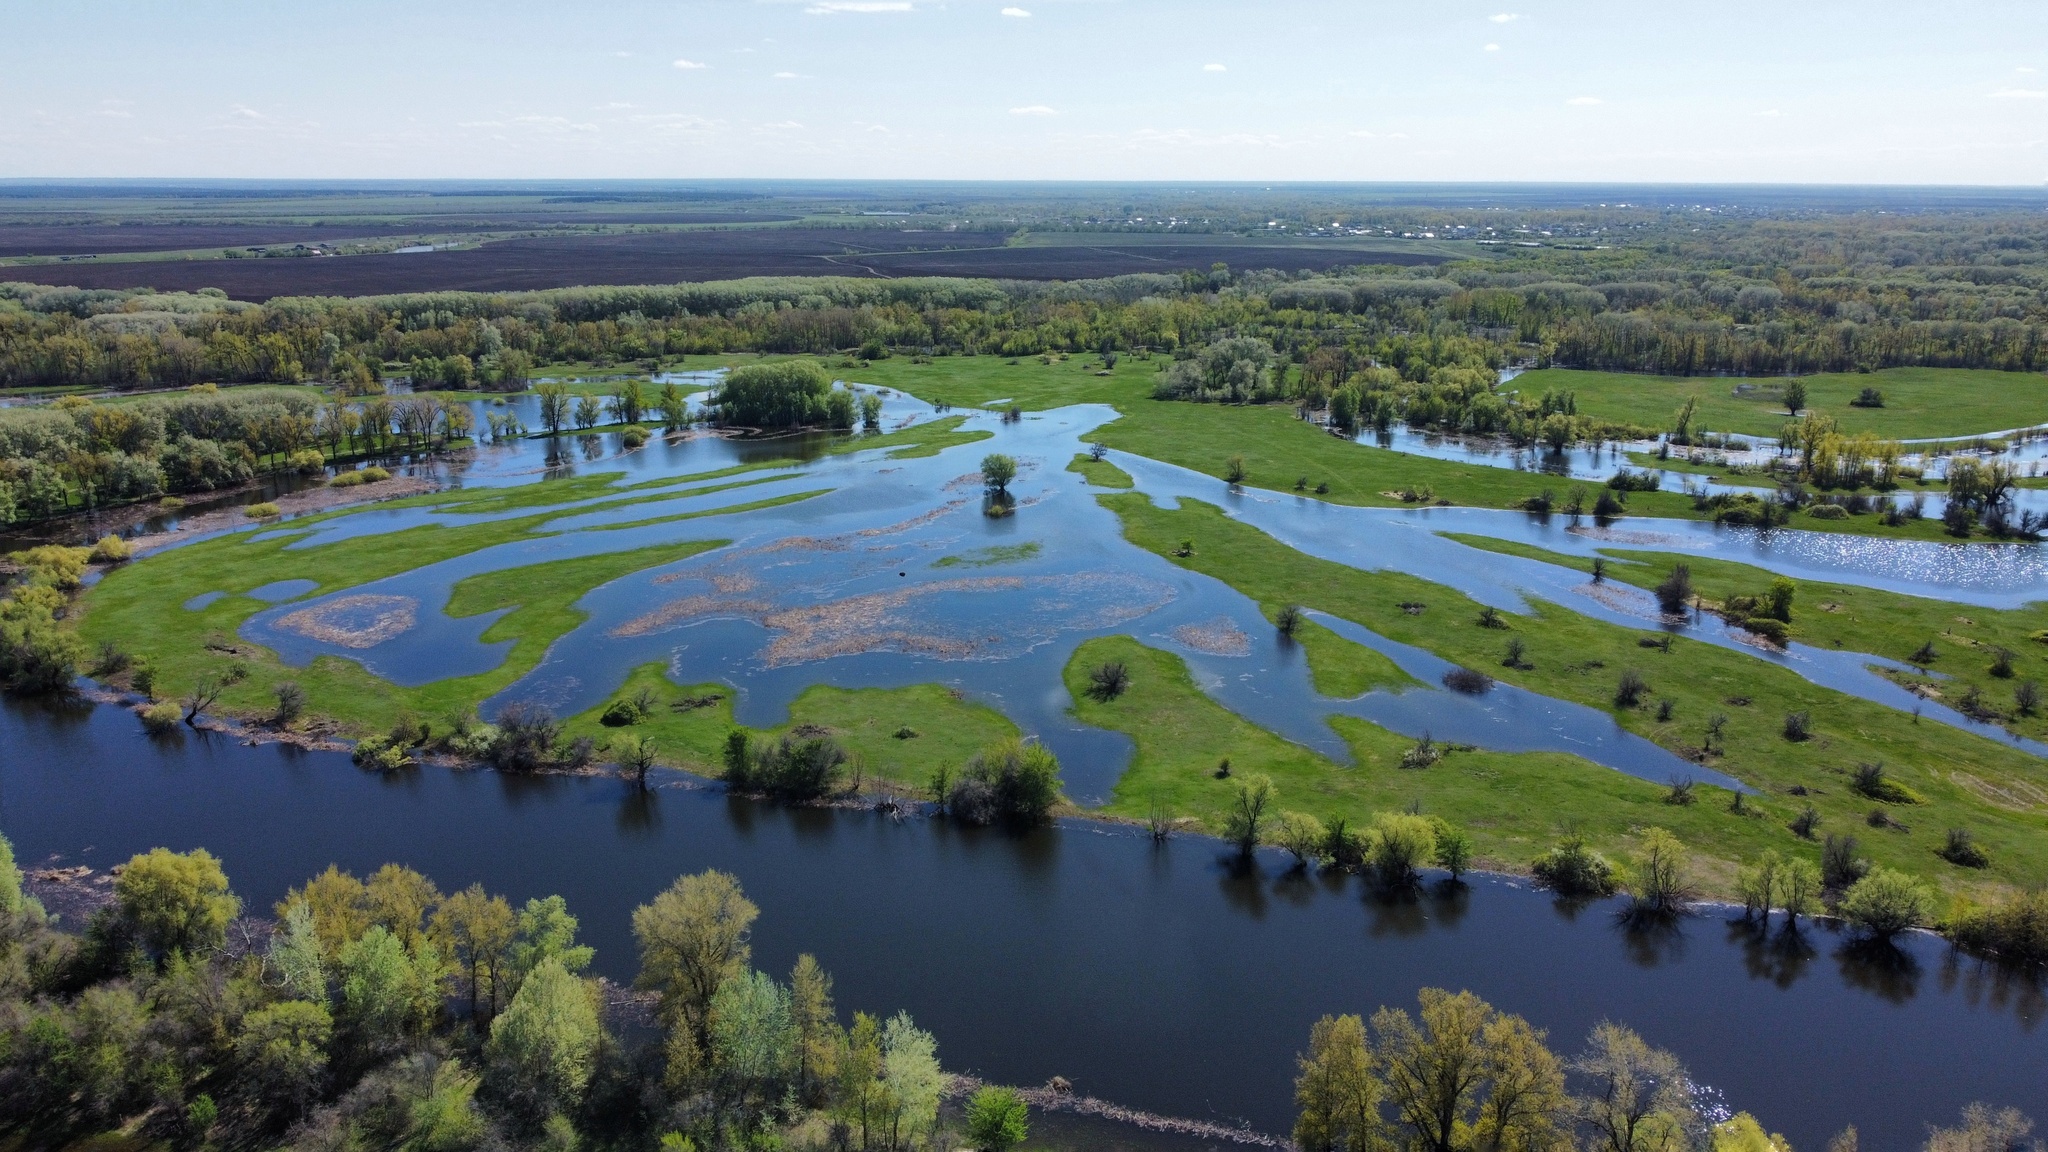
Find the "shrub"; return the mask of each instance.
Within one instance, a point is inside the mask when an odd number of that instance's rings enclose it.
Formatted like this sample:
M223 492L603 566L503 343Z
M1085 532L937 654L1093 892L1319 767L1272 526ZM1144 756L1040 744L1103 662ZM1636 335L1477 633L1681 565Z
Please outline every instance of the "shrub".
M371 466L361 469L359 473L362 477L364 483L373 483L385 481L391 479L391 473L386 469L380 466Z
M1404 753L1400 767L1404 769L1422 769L1430 767L1443 759L1443 750L1433 740L1431 734L1426 732L1420 741Z
M1996 649L1994 662L1989 669L1990 675L2002 679L2010 679L2014 674L2013 660L2015 655L2009 650L2002 647Z
M1871 799L1894 804L1917 804L1922 802L1921 797L1910 788L1889 777L1885 772L1881 762L1871 763L1859 763L1852 773L1852 788L1857 792Z
M970 1144L981 1152L1006 1152L1027 1137L1028 1108L1014 1089L999 1087L982 1087L970 1098L966 1111L966 1133Z
M726 777L729 787L738 791L760 793L788 802L811 801L828 794L836 785L849 758L837 742L826 736L803 737L790 733L746 757L742 771L735 773L729 765Z
M302 449L292 452L287 459L287 468L301 473L312 474L324 471L326 464L325 456L318 449Z
M327 481L329 487L343 488L357 486L365 483L365 477L362 471L341 471Z
M1420 816L1397 813L1377 813L1366 833L1365 858L1377 881L1387 887L1410 887L1418 880L1418 869L1432 859L1436 850L1435 831L1430 821Z
M276 702L273 718L274 723L280 727L288 725L297 719L304 710L306 695L301 686L294 681L287 680L277 684L273 691Z
M1934 642L1931 638L1907 657L1909 662L1924 667L1935 661L1938 655Z
M1856 856L1857 842L1853 836L1829 834L1823 846L1822 857L1822 883L1830 889L1846 889L1861 880L1870 870L1868 862Z
M1862 408L1884 408L1884 400L1882 392L1874 387L1864 387L1859 391L1858 395L1849 402L1851 406Z
M1751 617L1741 622L1740 626L1750 633L1781 647L1787 644L1789 636L1789 629L1786 624L1776 619L1765 617Z
M1836 521L1848 518L1849 512L1839 505L1822 503L1814 505L1808 510L1808 514L1812 519L1826 521Z
M1479 626L1490 629L1506 629L1510 627L1498 609L1490 605L1482 607L1477 619Z
M244 515L252 519L269 519L281 515L281 510L278 504L271 502L260 502L244 506L241 510Z
M1596 518L1605 519L1617 518L1625 514L1626 506L1611 489L1601 489L1592 511Z
M1453 880L1457 880L1470 868L1473 854L1470 838L1465 832L1439 819L1431 819L1435 840L1434 863L1448 872Z
M1470 695L1478 695L1489 691L1494 683L1493 678L1482 672L1462 667L1454 667L1443 674L1442 681L1447 688L1455 692Z
M1243 455L1232 455L1226 462L1224 470L1224 478L1228 484L1241 484L1246 479L1247 473Z
M1270 777L1264 774L1253 773L1240 778L1234 790L1231 805L1225 817L1225 838L1237 846L1241 854L1248 856L1258 844L1267 809L1276 802L1277 792ZM1223 764L1227 775L1227 759Z
M1507 641L1504 656L1501 662L1502 666L1517 669L1522 669L1528 667L1524 662L1525 646L1523 639L1518 636L1512 636Z
M2040 708L2041 698L2039 685L2036 681L2028 680L2015 685L2013 694L2016 711L2022 716L2032 716Z
M1943 847L1937 851L1939 856L1957 866L1980 869L1988 866L1989 858L1976 843L1970 831L1965 828L1952 828L1947 830Z
M1660 607L1667 614L1683 613L1694 595L1689 565L1679 564L1655 587L1654 592Z
M352 761L358 766L383 771L397 771L413 764L408 748L383 736L371 735L358 741L351 754Z
M1126 691L1129 685L1129 674L1126 665L1119 661L1109 661L1099 666L1089 672L1090 686L1087 693L1097 700L1105 703L1118 697Z
M1666 918L1683 912L1695 894L1684 872L1684 851L1681 843L1667 829L1652 827L1645 832L1640 857L1630 870L1631 916Z
M1282 812L1279 818L1275 841L1296 858L1297 865L1304 868L1320 861L1328 832L1322 822L1312 815L1296 812Z
M948 810L956 819L975 824L1005 823L1032 824L1043 822L1060 796L1060 766L1051 751L1040 744L1012 739L986 747L967 761L948 801Z
M161 734L173 730L181 720L183 713L181 707L177 703L170 701L163 701L148 705L140 711L141 720L145 729L152 734Z
M1690 776L1674 778L1670 782L1664 800L1667 805L1682 806L1690 806L1696 802L1695 783Z
M1779 577L1773 579L1765 596L1762 604L1765 614L1775 620L1788 623L1792 620L1792 608L1796 595L1796 584L1787 578Z
M1538 880L1564 896L1602 896L1610 894L1614 889L1613 869L1605 859L1588 849L1582 836L1572 833L1548 853L1534 862L1532 870Z
M108 534L97 540L90 554L91 561L99 563L119 563L130 558L130 550L126 542L116 535Z
M639 723L646 718L647 710L636 700L622 698L613 701L607 705L600 717L600 723L606 726L615 727L631 726Z
M1612 490L1624 492L1657 492L1661 486L1660 476L1653 470L1646 468L1639 472L1632 471L1625 467L1620 469L1606 481L1606 487Z
M1821 817L1817 810L1810 804L1803 807L1788 827L1803 839L1812 839L1821 822Z
M1619 708L1634 708L1650 690L1647 682L1639 672L1633 669L1627 669L1620 674L1614 698L1615 706Z
M1981 954L1988 954L2015 966L2048 966L2048 891L2036 889L2015 894L2001 905L1992 908L1967 910L1952 921L1948 929L1949 936L1960 947Z
M1284 636L1293 637L1299 629L1305 618L1305 614L1300 606L1291 604L1282 608L1276 616L1276 629Z
M498 738L492 743L487 757L492 764L502 769L517 771L533 771L545 766L553 759L556 743L560 734L560 726L550 711L542 706L519 701L509 706L498 716Z
M650 434L646 428L634 424L623 429L620 434L622 445L626 448L631 449L643 446L650 439Z
M1803 742L1811 737L1811 724L1810 713L1806 711L1790 712L1785 715L1782 727L1782 734L1786 740L1794 742Z
M1928 890L1903 873L1877 867L1853 884L1839 903L1837 911L1856 931L1870 938L1886 940L1925 921L1930 914L1932 899Z

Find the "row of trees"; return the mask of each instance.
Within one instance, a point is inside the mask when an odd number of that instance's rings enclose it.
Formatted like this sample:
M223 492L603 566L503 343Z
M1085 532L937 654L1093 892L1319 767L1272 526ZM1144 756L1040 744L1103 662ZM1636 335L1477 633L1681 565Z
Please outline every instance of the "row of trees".
M686 875L632 915L642 959L637 984L655 999L654 1029L623 1027L616 996L584 974L594 958L560 896L514 904L477 886L446 895L422 874L390 864L365 879L332 868L285 895L270 922L248 920L213 856L157 849L129 860L115 880L113 900L79 937L58 932L23 887L6 841L0 838L0 1133L44 1147L121 1128L180 1146L282 1147L309 1152L372 1146L438 1150L595 1145L681 1149L775 1146L785 1132L868 1152L942 1146L938 1105L948 1086L932 1038L904 1014L839 1021L829 976L806 954L783 982L753 969L747 937L759 912L729 874ZM1012 1092L985 1090L968 1114L997 1152L1022 1138L1022 1108Z
M322 299L280 298L262 306L229 301L218 291L185 294L0 285L0 385L138 385L319 379L360 386L388 370L452 387L519 385L533 364L565 360L615 363L738 350L823 353L860 347L1011 356L1117 348L1197 348L1224 334L1264 340L1299 364L1315 349L1463 339L1482 345L1495 360L1526 355L1570 366L1677 373L1775 374L1920 365L2036 370L2048 366L2048 286L2038 245L2008 220L1953 213L1903 247L1887 221L1863 215L1825 215L1818 221L1657 216L1630 219L1607 250L1498 249L1495 258L1405 270L1369 267L1338 274L1209 271L1048 284L952 279L763 278L708 284ZM1405 359L1382 347L1372 354L1413 380Z
M358 400L319 400L302 392L264 389L224 391L202 384L182 393L121 403L96 403L81 397L66 397L47 407L0 409L0 523L44 518L162 495L214 491L269 472L318 471L331 459L430 449L472 434L471 409L430 395L371 396Z
M1383 1006L1367 1022L1357 1015L1325 1016L1312 1025L1307 1051L1297 1056L1295 1141L1302 1152L1359 1152L1394 1148L1433 1152L1563 1152L1581 1148L1604 1152L1792 1152L1789 1142L1744 1112L1721 1120L1703 1103L1681 1060L1623 1025L1605 1020L1594 1027L1578 1055L1563 1059L1547 1046L1547 1035L1519 1016L1502 1012L1470 992L1423 988L1417 1013ZM2024 1152L2041 1146L2029 1139L2032 1123L2017 1111L1972 1104L1956 1129L1930 1128L1926 1152ZM1830 1141L1827 1152L1857 1152L1859 1135L1851 1125Z

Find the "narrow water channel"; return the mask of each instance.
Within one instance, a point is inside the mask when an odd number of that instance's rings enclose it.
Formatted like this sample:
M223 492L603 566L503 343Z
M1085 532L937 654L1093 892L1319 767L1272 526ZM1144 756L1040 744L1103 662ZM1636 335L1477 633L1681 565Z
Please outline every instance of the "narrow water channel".
M1184 837L1159 848L1135 832L1079 821L1020 837L850 811L785 810L738 801L675 777L646 797L609 778L527 778L429 768L388 777L356 770L340 753L310 753L187 732L152 740L120 709L7 703L0 707L0 824L27 865L50 861L107 867L153 845L214 850L253 913L331 862L362 873L390 860L421 869L449 891L476 881L515 899L560 892L579 916L601 973L627 979L635 968L629 913L679 874L714 867L734 872L763 911L753 939L757 966L780 972L809 950L834 974L842 1011L906 1009L937 1035L948 1067L1020 1084L1064 1074L1082 1091L1137 1108L1284 1131L1290 1123L1292 1060L1317 1015L1412 1003L1417 987L1467 988L1549 1030L1552 1046L1569 1051L1600 1018L1623 1020L1684 1057L1697 1081L1808 1149L1853 1122L1869 1148L1917 1147L1928 1121L1948 1121L1976 1098L2048 1115L2048 1050L2038 1025L2048 1005L2041 985L2000 975L1921 937L1891 957L1859 954L1828 929L1809 928L1796 944L1757 937L1719 912L1696 916L1668 934L1635 935L1616 926L1611 902L1571 907L1511 881L1481 878L1464 890L1387 904L1353 881L1293 873L1275 856L1237 869L1214 841Z

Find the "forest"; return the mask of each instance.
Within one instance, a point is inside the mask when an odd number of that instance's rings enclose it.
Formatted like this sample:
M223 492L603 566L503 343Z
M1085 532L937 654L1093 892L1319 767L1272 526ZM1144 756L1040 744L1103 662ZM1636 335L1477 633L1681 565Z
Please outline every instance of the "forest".
M1745 220L1670 216L1569 225L1542 215L1428 212L1432 226L1463 234L1546 239L1475 241L1471 256L1432 267L1365 266L1320 273L1215 268L1066 282L781 277L679 285L232 302L215 289L184 294L0 284L0 387L124 387L301 380L368 381L385 372L431 376L446 386L517 385L534 363L624 364L687 353L744 351L1012 355L1142 348L1170 352L1226 334L1260 339L1297 365L1318 348L1337 347L1418 380L1429 368L1524 363L1666 373L1782 374L1919 366L2048 369L2048 258L2034 217L2003 213L1835 214Z

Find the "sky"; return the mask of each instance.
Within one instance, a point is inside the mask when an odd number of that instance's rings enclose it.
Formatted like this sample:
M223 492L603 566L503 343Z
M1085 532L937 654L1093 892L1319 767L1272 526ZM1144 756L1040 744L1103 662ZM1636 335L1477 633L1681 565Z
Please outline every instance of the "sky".
M1754 0L1526 0L1377 2L1320 0L713 0L532 2L528 0L0 0L0 177L475 178L829 178L1181 180L1751 182L2040 185L2048 181L2048 1Z

